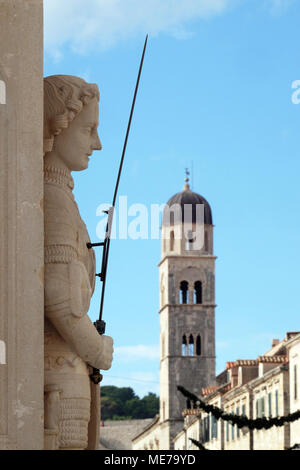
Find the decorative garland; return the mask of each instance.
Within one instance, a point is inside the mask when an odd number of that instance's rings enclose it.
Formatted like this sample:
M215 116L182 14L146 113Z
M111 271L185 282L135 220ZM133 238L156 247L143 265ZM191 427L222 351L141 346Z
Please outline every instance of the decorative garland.
M209 451L202 443L192 438L189 438L190 441L201 450ZM287 451L296 450L300 450L300 444L295 444L295 445L289 448L283 449Z
M300 444L296 444L291 447L284 450L290 451L293 450L300 450Z
M262 418L250 419L245 416L240 416L238 415L225 413L222 409L213 405L206 404L205 402L201 400L195 395L188 391L182 386L178 386L177 389L186 397L193 403L193 406L201 409L208 413L211 413L217 420L221 419L225 421L230 421L233 425L237 425L238 428L247 427L250 429L268 429L274 426L280 427L287 423L295 421L300 418L300 410L283 417L268 418L264 417Z
M209 449L206 449L204 445L198 441L192 438L189 438L190 441L201 450L207 451Z

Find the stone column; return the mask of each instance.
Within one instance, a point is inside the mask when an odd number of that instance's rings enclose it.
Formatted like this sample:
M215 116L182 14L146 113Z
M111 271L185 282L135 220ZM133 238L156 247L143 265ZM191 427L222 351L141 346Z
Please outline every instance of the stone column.
M43 0L0 0L0 340L2 353L0 359L0 449L43 449L43 402L44 364L43 343L44 307L43 268L44 264L43 189L43 38Z

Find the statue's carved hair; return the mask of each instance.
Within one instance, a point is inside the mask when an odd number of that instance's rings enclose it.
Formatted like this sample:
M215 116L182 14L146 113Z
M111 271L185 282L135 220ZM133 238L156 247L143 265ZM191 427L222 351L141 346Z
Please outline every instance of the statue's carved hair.
M73 120L81 111L84 105L87 105L91 100L95 98L99 101L99 90L97 84L90 84L78 77L63 75L54 75L44 78L44 155L52 151L55 137L60 134L62 130L68 127Z

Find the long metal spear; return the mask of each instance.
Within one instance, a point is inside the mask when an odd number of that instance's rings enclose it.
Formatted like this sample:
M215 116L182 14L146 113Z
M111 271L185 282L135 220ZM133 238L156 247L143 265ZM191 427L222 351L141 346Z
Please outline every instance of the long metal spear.
M94 324L100 334L104 334L105 330L105 323L102 319L107 272L108 260L110 245L110 238L114 212L118 190L127 145L135 104L138 89L142 70L145 53L148 39L148 35L146 35L143 51L140 63L138 75L131 109L121 158L117 179L113 199L111 208L107 212L108 216L108 220L106 228L106 233L104 242L100 243L87 243L87 247L90 248L94 246L103 246L102 262L101 271L98 275L103 283L102 288L99 318ZM94 383L99 383L101 377L98 371L95 368L91 378L93 381L98 380ZM96 379L97 373L100 379Z

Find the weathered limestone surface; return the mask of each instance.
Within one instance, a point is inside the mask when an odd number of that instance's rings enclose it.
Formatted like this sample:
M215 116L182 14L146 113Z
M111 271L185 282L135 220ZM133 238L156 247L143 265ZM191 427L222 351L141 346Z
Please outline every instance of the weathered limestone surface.
M90 240L86 227L81 217L72 192L74 184L71 172L85 170L88 166L89 158L94 150L101 150L101 144L97 130L99 122L99 91L96 84L89 84L78 77L60 75L44 78L44 180L45 242L45 449L98 449L99 443L100 413L100 391L98 385L91 382L89 366L99 369L109 369L112 361L113 343L112 338L99 334L88 316L89 306L95 283L95 255L93 249L88 249L87 244Z
M44 297L43 274L44 257L43 224L43 56L43 21L42 0L0 0L0 262L1 269L0 280L0 339L6 350L5 364L0 364L0 449L43 449L43 372L44 364L43 353Z

